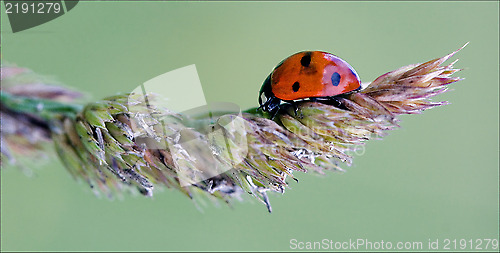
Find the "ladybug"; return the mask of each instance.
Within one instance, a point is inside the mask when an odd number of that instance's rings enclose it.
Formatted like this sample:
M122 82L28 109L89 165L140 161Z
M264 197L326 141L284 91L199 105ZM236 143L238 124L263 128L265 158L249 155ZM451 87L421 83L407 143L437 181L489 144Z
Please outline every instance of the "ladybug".
M360 78L353 68L346 62L340 58L330 53L318 51L304 51L295 54L287 58L278 64L264 82L260 90L259 103L261 109L274 115L278 110L282 101L288 102L292 103L297 100L307 99L314 100L331 100L335 96L357 90L361 88Z

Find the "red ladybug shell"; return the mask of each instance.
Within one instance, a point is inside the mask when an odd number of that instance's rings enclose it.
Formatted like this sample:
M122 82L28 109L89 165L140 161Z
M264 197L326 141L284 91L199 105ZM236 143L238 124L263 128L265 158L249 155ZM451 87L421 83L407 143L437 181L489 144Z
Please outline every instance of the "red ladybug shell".
M272 71L271 78L271 91L277 98L287 101L308 98L334 96L352 91L360 88L360 81L359 77L352 67L346 62L340 58L329 53L317 51L306 51L297 53L287 58Z

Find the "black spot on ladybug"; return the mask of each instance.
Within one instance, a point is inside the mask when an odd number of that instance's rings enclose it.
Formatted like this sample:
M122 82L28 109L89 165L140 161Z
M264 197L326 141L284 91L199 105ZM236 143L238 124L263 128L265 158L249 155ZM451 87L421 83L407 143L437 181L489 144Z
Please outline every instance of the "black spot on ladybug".
M295 82L292 86L293 92L297 92L299 90L300 86L299 82Z
M334 72L331 77L331 81L333 86L338 86L340 82L341 77L339 73L338 72Z
M301 58L301 62L300 60L302 66L307 67L310 65L311 59L311 53L307 53Z

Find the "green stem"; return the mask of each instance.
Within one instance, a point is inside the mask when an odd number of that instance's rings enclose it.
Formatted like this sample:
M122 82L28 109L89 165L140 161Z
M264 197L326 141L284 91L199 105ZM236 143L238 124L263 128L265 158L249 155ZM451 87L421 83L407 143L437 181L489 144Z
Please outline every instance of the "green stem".
M2 105L14 111L21 113L25 113L38 116L42 118L47 120L51 120L55 118L62 115L73 118L83 109L83 105L73 104L68 104L56 101L46 99L17 96L1 91L0 94L1 94L0 101Z
M248 109L242 112L244 113L248 113L256 116L265 117L267 113L263 112L264 111L257 109L260 107L255 107L253 108Z

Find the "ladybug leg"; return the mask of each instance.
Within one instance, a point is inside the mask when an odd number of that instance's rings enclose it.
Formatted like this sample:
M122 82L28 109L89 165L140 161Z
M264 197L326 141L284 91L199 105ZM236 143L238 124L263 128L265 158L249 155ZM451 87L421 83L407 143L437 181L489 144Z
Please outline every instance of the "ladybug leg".
M298 114L299 113L297 113L299 109L296 103L291 104L294 106L294 111L296 117Z
M328 102L332 105L336 107L344 110L348 110L348 109L344 103L343 104L342 99L344 98L335 96L336 97L330 97L328 100Z
M297 116L298 109L297 102L293 101L289 101L290 105L294 108L294 116Z
M314 101L329 105L331 105L341 109L345 109L345 105L342 103L341 98L340 98L337 96L333 96L329 97L314 98L310 98L311 101Z
M274 118L277 114L280 108L279 109L279 105L277 108L271 111L270 110L271 116L271 118L269 119L274 120Z
M342 104L340 100L336 97L331 97L330 99L333 103L333 105L337 107L341 107Z

